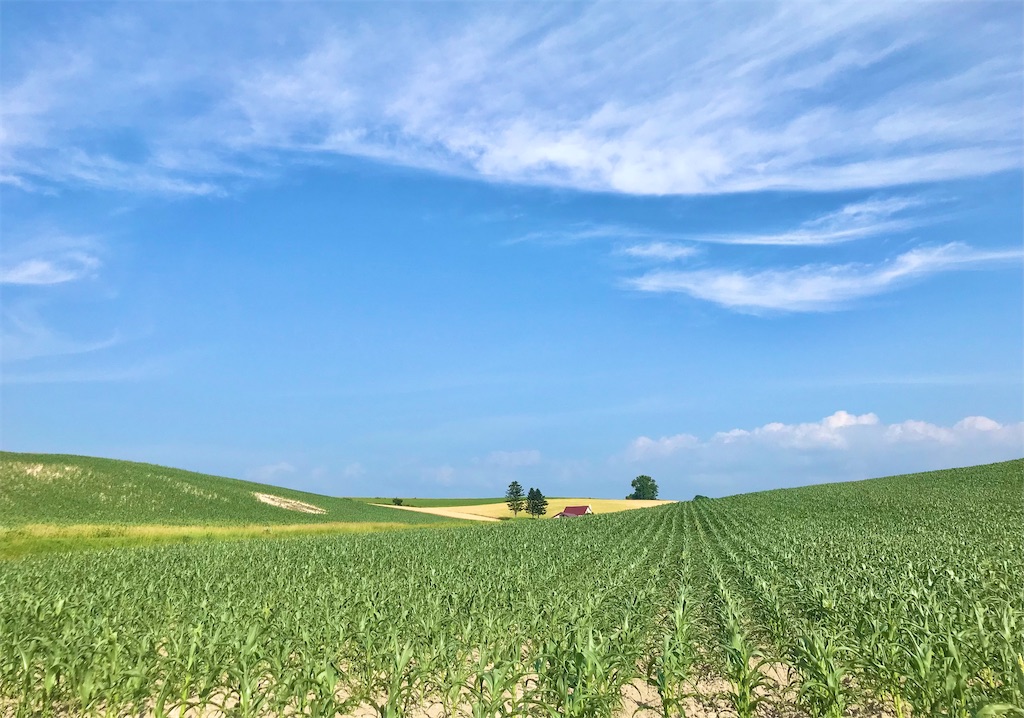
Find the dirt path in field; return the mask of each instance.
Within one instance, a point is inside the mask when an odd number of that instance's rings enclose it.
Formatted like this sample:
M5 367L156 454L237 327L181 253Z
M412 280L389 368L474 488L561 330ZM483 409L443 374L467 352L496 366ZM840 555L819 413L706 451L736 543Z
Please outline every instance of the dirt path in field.
M477 521L496 522L500 519L461 512L449 508L439 507L434 507L430 508L426 507L398 506L391 504L372 504L372 505L386 508L397 509L430 514L450 518Z

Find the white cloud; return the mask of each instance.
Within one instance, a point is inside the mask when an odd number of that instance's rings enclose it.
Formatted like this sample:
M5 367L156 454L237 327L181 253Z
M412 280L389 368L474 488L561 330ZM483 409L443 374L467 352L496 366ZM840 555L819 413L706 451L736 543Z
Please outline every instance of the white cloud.
M975 268L1020 261L1024 254L1020 249L976 249L962 243L949 243L942 246L915 248L883 264L808 265L792 268L749 271L714 269L683 271L656 270L627 281L628 286L639 291L657 293L682 293L732 309L745 310L772 310L792 312L828 311L842 308L854 301L897 289L905 284L940 272Z
M824 428L830 431L834 431L853 426L871 426L879 424L879 418L873 413L858 415L851 414L843 410L839 410L832 415L824 418L820 423Z
M702 441L684 433L685 440L673 442L677 437L654 439L639 437L610 463L624 473L641 472L654 476L666 494L684 498L693 493L720 495L797 485L863 479L1003 461L1024 457L1024 422L1000 423L984 416L968 417L949 426L917 420L887 424L871 413L858 415L838 412L819 421L789 424L773 422L756 428L721 431Z
M943 443L953 443L957 437L953 430L922 421L908 420L888 427L885 434L886 439L893 442L916 441L931 441Z
M953 426L954 430L958 432L969 432L973 431L982 432L994 432L1001 431L1004 427L995 421L983 416L971 416L963 419Z
M702 442L697 437L690 434L682 434L654 439L642 435L631 443L627 454L636 461L654 457L667 457L684 450L699 448L703 446L754 443L800 449L824 447L829 448L845 448L847 444L847 430L853 427L874 426L878 424L878 417L872 413L854 415L844 411L839 411L817 422L790 424L774 422L750 430L737 428L714 434L708 442Z
M705 463L727 462L736 451L759 456L781 452L800 457L809 452L839 452L869 458L901 447L926 452L938 449L967 450L944 455L972 455L976 450L982 453L975 463L985 461L985 451L994 452L991 461L1024 455L1024 422L1002 424L984 416L969 416L948 427L920 420L908 420L892 424L883 424L875 413L856 415L841 410L819 421L793 424L774 422L751 429L736 428L716 433L704 441L690 434L681 434L654 439L642 436L632 441L626 451L626 458L635 462L661 460L678 455L701 458Z
M698 194L778 189L825 190L882 187L986 174L1020 167L1020 24L1018 7L888 3L797 6L767 3L752 5L476 6L438 21L432 9L411 8L405 13L353 9L350 5L266 7L244 13L198 13L172 7L122 6L68 28L61 42L10 30L11 60L5 64L0 155L3 174L12 184L75 183L130 191L207 194L291 162L348 154L488 180L636 194ZM888 71L896 53L912 75ZM223 43L200 44L191 37L231 36ZM176 24L207 32L175 33ZM142 151L123 152L123 138Z
M775 422L750 430L734 429L730 431L715 434L712 441L728 444L745 441L758 441L786 448L847 447L846 429L859 426L873 426L879 423L876 414L853 415L843 411L838 412L817 422L796 424L787 424Z
M984 416L967 417L950 427L939 426L927 422L910 420L889 426L884 437L891 442L932 442L946 444L955 444L967 441L993 441L1012 444L1015 440L1020 446L1024 441L1020 426L1011 425L1005 426Z
M696 247L664 242L651 242L651 243L631 245L620 250L620 254L639 259L670 262L693 256L697 253Z
M506 469L537 465L541 462L541 451L535 450L507 451L495 451L490 453L486 459L486 463L495 466Z

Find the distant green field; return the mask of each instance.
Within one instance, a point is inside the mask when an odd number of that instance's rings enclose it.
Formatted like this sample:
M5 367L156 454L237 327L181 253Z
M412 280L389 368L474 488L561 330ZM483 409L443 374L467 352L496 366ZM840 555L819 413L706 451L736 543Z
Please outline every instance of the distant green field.
M453 521L421 513L396 511L345 498L329 497L278 487L135 462L65 455L0 452L0 530L38 524L62 526L87 524L92 525L232 526L317 524L363 522L434 525ZM262 503L254 494L261 493L311 505L324 513L309 513Z

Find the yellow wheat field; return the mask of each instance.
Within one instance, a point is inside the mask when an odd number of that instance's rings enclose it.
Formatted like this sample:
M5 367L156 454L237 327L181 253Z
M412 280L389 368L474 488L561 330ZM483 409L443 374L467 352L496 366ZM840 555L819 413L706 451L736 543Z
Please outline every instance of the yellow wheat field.
M672 501L662 500L592 499L588 498L568 498L564 499L548 499L548 511L544 518L550 518L561 511L567 506L591 505L594 514L602 514L649 507L672 503ZM513 515L505 503L460 506L455 509L461 513L497 518L511 517ZM526 515L524 510L518 515L522 517Z

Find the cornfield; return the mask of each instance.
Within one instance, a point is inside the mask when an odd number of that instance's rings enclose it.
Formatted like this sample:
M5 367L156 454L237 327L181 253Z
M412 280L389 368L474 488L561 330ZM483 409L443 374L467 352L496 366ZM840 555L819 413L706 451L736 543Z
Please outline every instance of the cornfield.
M570 716L797 715L823 717L866 715L972 717L1024 714L1024 509L1021 504L1021 461L924 483L888 480L754 494L581 519L345 536L246 541L65 554L0 563L0 714L15 716L276 716Z

